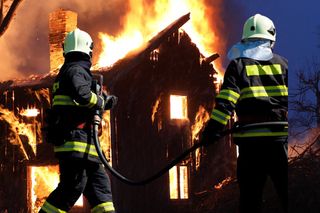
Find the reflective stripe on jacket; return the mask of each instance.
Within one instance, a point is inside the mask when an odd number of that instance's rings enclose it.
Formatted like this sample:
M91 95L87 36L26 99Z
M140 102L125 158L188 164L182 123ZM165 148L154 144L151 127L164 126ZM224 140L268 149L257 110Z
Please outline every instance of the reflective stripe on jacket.
M101 212L105 213L110 212L114 212L115 210L113 203L114 202L105 202L103 203L98 205L92 208L91 211L93 213L101 213Z
M73 58L70 60L66 59L66 61L60 70L55 80L53 87L53 95L52 106L59 116L59 125L66 131L59 134L64 134L62 138L64 138L61 143L55 144L54 150L58 157L68 157L85 158L91 161L100 162L97 153L93 144L93 140L92 127L91 123L93 118L94 110L103 108L103 98L99 97L94 93L92 91L92 76L90 69L91 64L90 59L86 58L81 59L77 58Z
M288 99L288 82L287 77L288 67L287 60L280 56L274 54L274 57L268 61L258 61L247 58L238 58L230 62L224 77L224 81L219 94L216 98L215 107L212 111L211 118L214 120L217 131L221 131L230 119L233 112L235 109L239 123L243 124L264 122L271 121L287 121ZM287 130L281 130L279 131L263 129L260 128L253 131L234 134L234 137L249 137L272 136L282 136L287 135Z

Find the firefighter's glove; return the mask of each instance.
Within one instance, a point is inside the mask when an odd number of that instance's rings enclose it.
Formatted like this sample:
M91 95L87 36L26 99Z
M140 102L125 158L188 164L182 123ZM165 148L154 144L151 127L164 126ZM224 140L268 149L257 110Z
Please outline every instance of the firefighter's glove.
M209 121L206 126L202 133L200 138L200 142L204 145L207 146L211 144L213 144L221 138L221 136L217 131L217 130L214 126L214 121L210 120Z
M117 97L113 95L108 95L104 90L103 94L104 102L104 110L109 110L113 108L117 103L118 99Z

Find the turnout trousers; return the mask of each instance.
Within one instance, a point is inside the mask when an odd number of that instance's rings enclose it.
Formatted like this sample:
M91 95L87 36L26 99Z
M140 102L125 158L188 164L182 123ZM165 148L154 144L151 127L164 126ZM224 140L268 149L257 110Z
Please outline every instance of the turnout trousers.
M71 209L82 193L90 203L92 213L115 213L115 211L112 200L110 180L102 165L97 163L85 160L71 158L69 159L59 159L60 173L60 182L57 187L49 196L39 212L54 213L60 213L67 212Z
M287 212L288 198L288 170L287 147L287 141L275 141L256 138L254 139L250 139L239 145L239 154L237 166L237 177L240 190L240 206L239 204L240 213L248 213L250 212L257 213L261 212L263 190L268 176L270 178L278 195L282 205L284 212Z

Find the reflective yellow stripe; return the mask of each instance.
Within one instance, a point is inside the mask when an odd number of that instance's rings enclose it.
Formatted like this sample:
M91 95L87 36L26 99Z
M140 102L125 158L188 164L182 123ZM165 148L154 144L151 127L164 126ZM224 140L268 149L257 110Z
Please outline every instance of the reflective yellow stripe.
M281 131L272 131L271 129L267 128L262 128L250 130L245 131L237 133L233 133L233 137L239 138L250 137L259 137L282 136L288 136L287 126Z
M256 97L265 97L284 96L288 96L288 90L287 86L283 85L280 85L276 86L254 86L245 88L241 90L241 93L240 100L242 99Z
M41 210L45 211L47 213L66 213L66 211L64 211L56 207L49 203L50 202L45 201L45 202L42 207Z
M240 93L239 95L238 93L233 91L234 90L224 89L223 90L222 89L217 97L218 98L228 100L234 103L235 104L236 104L239 97L240 97Z
M282 74L281 64L275 64L273 65L246 65L246 72L248 76L252 76L269 75L277 75Z
M226 125L228 121L231 117L229 115L222 112L216 109L215 108L212 112L211 117L213 119L224 125Z
M90 108L94 107L97 103L98 98L96 94L92 92L91 93L91 97L89 103L86 105L84 105Z
M115 211L115 209L113 203L114 202L107 202L100 204L96 206L93 208L92 208L91 212L94 213L110 212Z
M97 103L98 99L97 95L95 93L91 92L91 97L89 103L85 105L82 105L78 103L69 96L63 95L55 95L53 98L53 106L73 106L86 107L90 108L94 107Z
M70 96L62 95L55 95L53 98L53 106L61 105L68 106L75 106L80 105L76 103Z
M70 152L74 151L83 153L87 153L94 156L98 156L98 154L96 150L94 145L90 144L85 143L87 142L73 141L68 141L63 144L64 145L59 146L55 146L54 148L54 152Z

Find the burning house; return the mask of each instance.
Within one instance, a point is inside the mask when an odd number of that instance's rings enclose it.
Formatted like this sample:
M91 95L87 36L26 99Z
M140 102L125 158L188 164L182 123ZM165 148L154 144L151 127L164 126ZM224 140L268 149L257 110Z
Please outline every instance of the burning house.
M199 140L199 134L204 124L209 118L214 99L219 89L218 74L212 63L219 55L215 54L209 57L204 57L185 31L179 29L190 19L188 13L169 25L140 48L128 54L109 67L96 67L95 73L103 74L106 88L120 99L117 106L111 113L105 113L103 124L102 146L113 167L125 176L134 180L141 180L152 175L181 153ZM77 15L71 11L59 10L50 14L49 34L51 70L50 74L43 76L33 76L29 79L18 81L7 81L0 84L1 95L0 118L0 153L0 209L10 212L36 212L50 192L55 188L59 178L57 162L54 157L51 145L46 143L41 130L44 124L45 110L50 107L50 90L57 69L63 62L61 44L66 33L77 26ZM168 173L146 186L129 186L112 177L112 183L115 207L120 212L203 212L206 207L201 204L203 192L229 180L235 170L236 150L229 137L225 137L223 141L212 146L200 148L171 169ZM87 212L90 208L84 198L81 197L71 212Z

